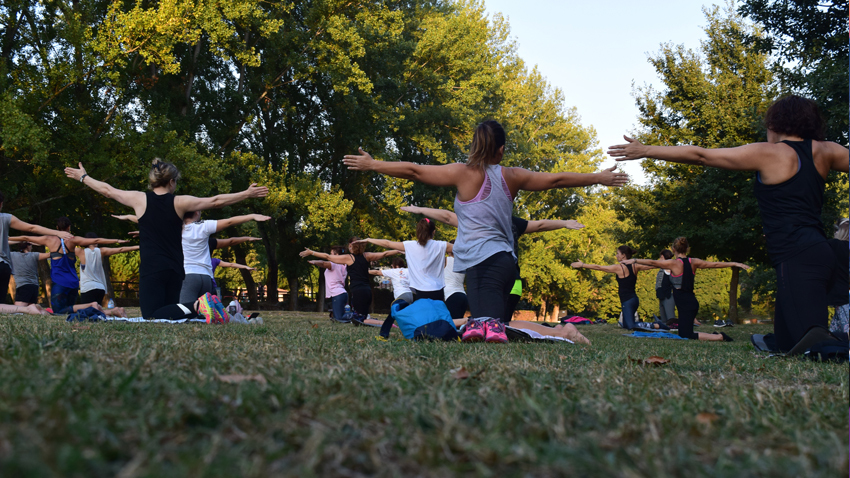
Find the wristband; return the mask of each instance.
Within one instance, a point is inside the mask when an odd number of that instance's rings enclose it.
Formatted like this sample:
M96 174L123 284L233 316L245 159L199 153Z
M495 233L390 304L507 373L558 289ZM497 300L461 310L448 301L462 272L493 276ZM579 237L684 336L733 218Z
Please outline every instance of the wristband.
M85 172L84 175L83 173L80 179L80 182L83 183L84 179L84 178L88 176Z

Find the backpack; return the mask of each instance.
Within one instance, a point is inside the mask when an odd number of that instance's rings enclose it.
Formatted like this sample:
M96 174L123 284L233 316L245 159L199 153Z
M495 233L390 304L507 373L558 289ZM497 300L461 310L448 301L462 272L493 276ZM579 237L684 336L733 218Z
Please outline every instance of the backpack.
M808 349L804 354L808 358L815 361L828 362L847 363L850 358L850 343L846 340L839 340L835 339L817 343Z
M410 304L402 301L394 303L391 307L391 311L381 328L380 336L387 339L393 322L397 322L399 328L405 338L411 340L434 339L451 341L459 339L459 335L449 312L444 302L430 299L420 299Z

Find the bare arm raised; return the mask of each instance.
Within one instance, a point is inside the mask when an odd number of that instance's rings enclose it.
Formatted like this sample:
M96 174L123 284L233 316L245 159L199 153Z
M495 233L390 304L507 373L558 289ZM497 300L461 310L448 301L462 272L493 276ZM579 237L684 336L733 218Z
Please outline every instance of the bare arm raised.
M299 255L301 257L313 256L325 261L334 262L332 263L347 265L352 265L354 262L353 256L349 254L341 255L333 255L325 253L314 251L306 247L305 250L300 252Z
M600 271L602 272L618 274L621 270L620 265L607 265L609 266L584 263L583 261L578 261L571 263L571 268L582 269L587 269Z
M178 215L182 217L187 212L221 208L251 198L261 198L268 195L268 188L264 186L260 187L255 183L242 192L236 193L223 194L207 198L201 198L183 195L175 196L175 209Z
M237 216L226 219L221 220L217 220L216 228L216 232L219 232L224 229L236 225L241 224L252 221L261 222L271 219L272 217L258 214L251 214L249 215Z
M634 264L642 266L647 269L653 268L657 268L670 270L672 274L677 276L683 274L683 262L675 258L667 260L637 259L632 258L621 262L621 264L627 265L628 264Z
M525 169L516 167L504 169L504 177L512 194L516 195L519 190L539 191L557 188L578 187L597 185L620 187L625 185L628 181L628 174L616 172L616 165L596 173L574 173L570 172L552 173L533 172Z
M112 255L124 253L139 250L139 245L135 246L128 246L117 248L100 248L101 256L108 257Z
M238 237L222 239L217 239L216 249L220 249L233 246L239 244L247 242L260 241L261 238L246 236L241 236L243 237Z
M108 198L113 199L126 206L133 208L137 216L143 215L146 207L145 193L138 191L127 191L116 188L102 181L97 180L88 175L82 164L83 163L79 163L79 168L74 168L68 167L64 170L67 177L80 181L87 186L102 195Z
M399 251L406 251L403 242L392 241L381 239L366 238L354 242L357 243L370 243L386 249L393 249Z
M533 233L551 231L564 228L571 229L579 229L584 228L584 225L574 220L537 220L533 221L529 221L525 231L525 233Z
M11 216L10 228L20 231L47 236L56 236L66 240L73 238L73 235L66 231L60 231L46 228L41 226L31 224L20 220L16 216Z
M412 206L405 206L400 208L402 211L411 213L424 215L430 219L443 223L456 228L458 227L457 215L454 212L446 210Z
M331 269L331 265L332 263L328 261L316 260L312 260L307 262L310 263L310 264L324 269Z
M249 271L254 271L257 269L246 265L221 261L219 264L219 267L231 268L248 270Z
M746 271L751 267L743 263L737 262L718 262L706 261L701 259L695 258L690 258L690 262L698 269L726 268L738 267Z

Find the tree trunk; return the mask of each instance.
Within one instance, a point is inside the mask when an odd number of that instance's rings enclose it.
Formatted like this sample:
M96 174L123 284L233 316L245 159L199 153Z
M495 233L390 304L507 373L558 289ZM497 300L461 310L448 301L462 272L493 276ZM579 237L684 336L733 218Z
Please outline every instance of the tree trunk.
M739 267L731 267L732 275L730 280L729 301L728 321L737 322L738 316L737 301L737 297L739 277Z
M258 307L257 289L256 284L250 271L243 269L239 269L247 290L249 301L249 308L254 309ZM241 247L234 247L232 250L236 262L240 264L247 264L245 251L243 251Z
M278 262L276 257L272 254L267 256L268 274L266 278L266 302L270 304L278 304ZM268 255L268 248L267 253Z
M290 311L298 311L298 299L299 287L300 287L297 274L286 278L289 284L290 304Z
M105 308L110 298L114 298L114 291L112 281L111 266L109 260L109 256L102 256L102 265L106 282L105 286L106 286L105 292L104 301L101 305Z
M541 302L541 306L538 315L538 320L542 320L545 321L546 319L547 304L545 299L544 298Z
M558 303L554 303L556 304L553 304L553 308L552 313L550 317L550 322L559 322L559 319L560 307Z
M319 276L319 282L318 293L316 296L317 307L316 311L321 313L325 311L324 307L325 305L325 289L326 285L324 279L324 275L321 271L325 270L321 268Z

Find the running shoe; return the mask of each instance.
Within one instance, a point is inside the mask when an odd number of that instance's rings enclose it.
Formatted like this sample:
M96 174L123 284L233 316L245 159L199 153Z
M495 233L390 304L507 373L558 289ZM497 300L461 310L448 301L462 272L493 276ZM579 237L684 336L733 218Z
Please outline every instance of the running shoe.
M723 339L724 342L732 342L733 340L732 338L725 333L721 332L716 332L712 334L715 335L721 335Z
M206 323L216 323L215 320L216 312L214 303L212 298L212 294L206 293L198 299L198 308L197 313L201 318L205 319Z
M492 343L507 343L508 339L505 330L505 325L497 319L491 319L484 323L485 335L485 342Z
M726 321L721 319L717 319L714 324L713 326L716 327L720 328L728 326Z
M479 342L485 339L485 327L484 322L475 320L470 317L465 327L462 336L462 342Z

